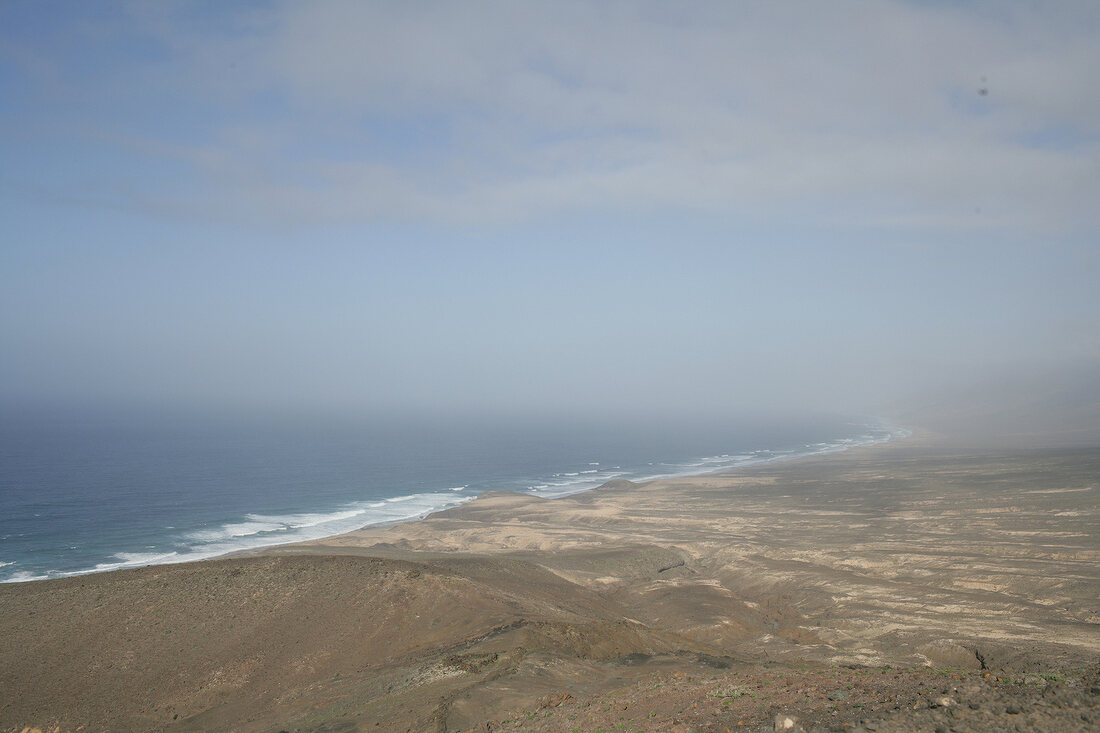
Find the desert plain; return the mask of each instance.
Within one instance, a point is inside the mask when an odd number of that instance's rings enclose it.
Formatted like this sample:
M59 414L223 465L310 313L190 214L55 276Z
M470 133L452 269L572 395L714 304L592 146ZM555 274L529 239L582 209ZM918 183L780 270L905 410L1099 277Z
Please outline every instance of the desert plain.
M908 440L714 475L633 483L622 481L553 501L518 493L494 493L423 519L230 558L0 586L0 731L378 731L1097 730L1100 722L1100 447L959 448L933 434L919 433Z

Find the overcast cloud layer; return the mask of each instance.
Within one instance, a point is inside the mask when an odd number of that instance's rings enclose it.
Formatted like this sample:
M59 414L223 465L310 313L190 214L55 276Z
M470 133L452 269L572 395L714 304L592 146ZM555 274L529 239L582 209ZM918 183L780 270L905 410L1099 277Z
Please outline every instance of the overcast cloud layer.
M7 223L3 250L0 394L7 402L33 399L270 405L367 410L380 405L496 409L875 409L934 382L977 378L985 372L1079 369L1100 359L1097 237L1100 232L1100 6L1092 2L567 3L348 3L5 3L0 14L0 212Z

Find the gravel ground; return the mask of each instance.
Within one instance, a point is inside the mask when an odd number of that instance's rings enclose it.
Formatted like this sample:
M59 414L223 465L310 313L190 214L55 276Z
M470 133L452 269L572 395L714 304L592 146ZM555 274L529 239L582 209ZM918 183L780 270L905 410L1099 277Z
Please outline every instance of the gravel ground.
M522 711L515 718L486 723L486 731L575 731L587 733L619 731L719 732L730 731L874 731L878 733L918 731L1100 731L1100 666L1066 672L1001 676L991 673L920 669L863 668L742 670L702 679L675 673L590 699L548 698L539 709Z

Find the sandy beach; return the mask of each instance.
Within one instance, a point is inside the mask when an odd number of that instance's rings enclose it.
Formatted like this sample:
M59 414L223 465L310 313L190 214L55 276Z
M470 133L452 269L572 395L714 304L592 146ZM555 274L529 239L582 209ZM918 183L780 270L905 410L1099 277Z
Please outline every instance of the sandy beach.
M717 475L634 483L621 481L559 500L496 492L420 521L358 531L307 544L281 546L251 556L0 586L0 730L317 731L398 730L773 730L777 714L807 729L958 730L1021 723L1029 729L1086 730L1100 722L1095 672L1100 652L1100 449L962 450L920 433L910 440Z

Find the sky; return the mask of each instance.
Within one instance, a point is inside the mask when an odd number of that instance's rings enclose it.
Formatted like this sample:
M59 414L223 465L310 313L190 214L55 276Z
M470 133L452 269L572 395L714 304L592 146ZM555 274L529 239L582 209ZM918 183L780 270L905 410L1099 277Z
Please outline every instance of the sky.
M1093 374L1100 361L1100 9L1096 2L514 2L67 2L4 0L0 16L0 406L131 407L366 414L397 411L593 415L715 415L757 411L889 412L939 386L978 383L993 375Z

